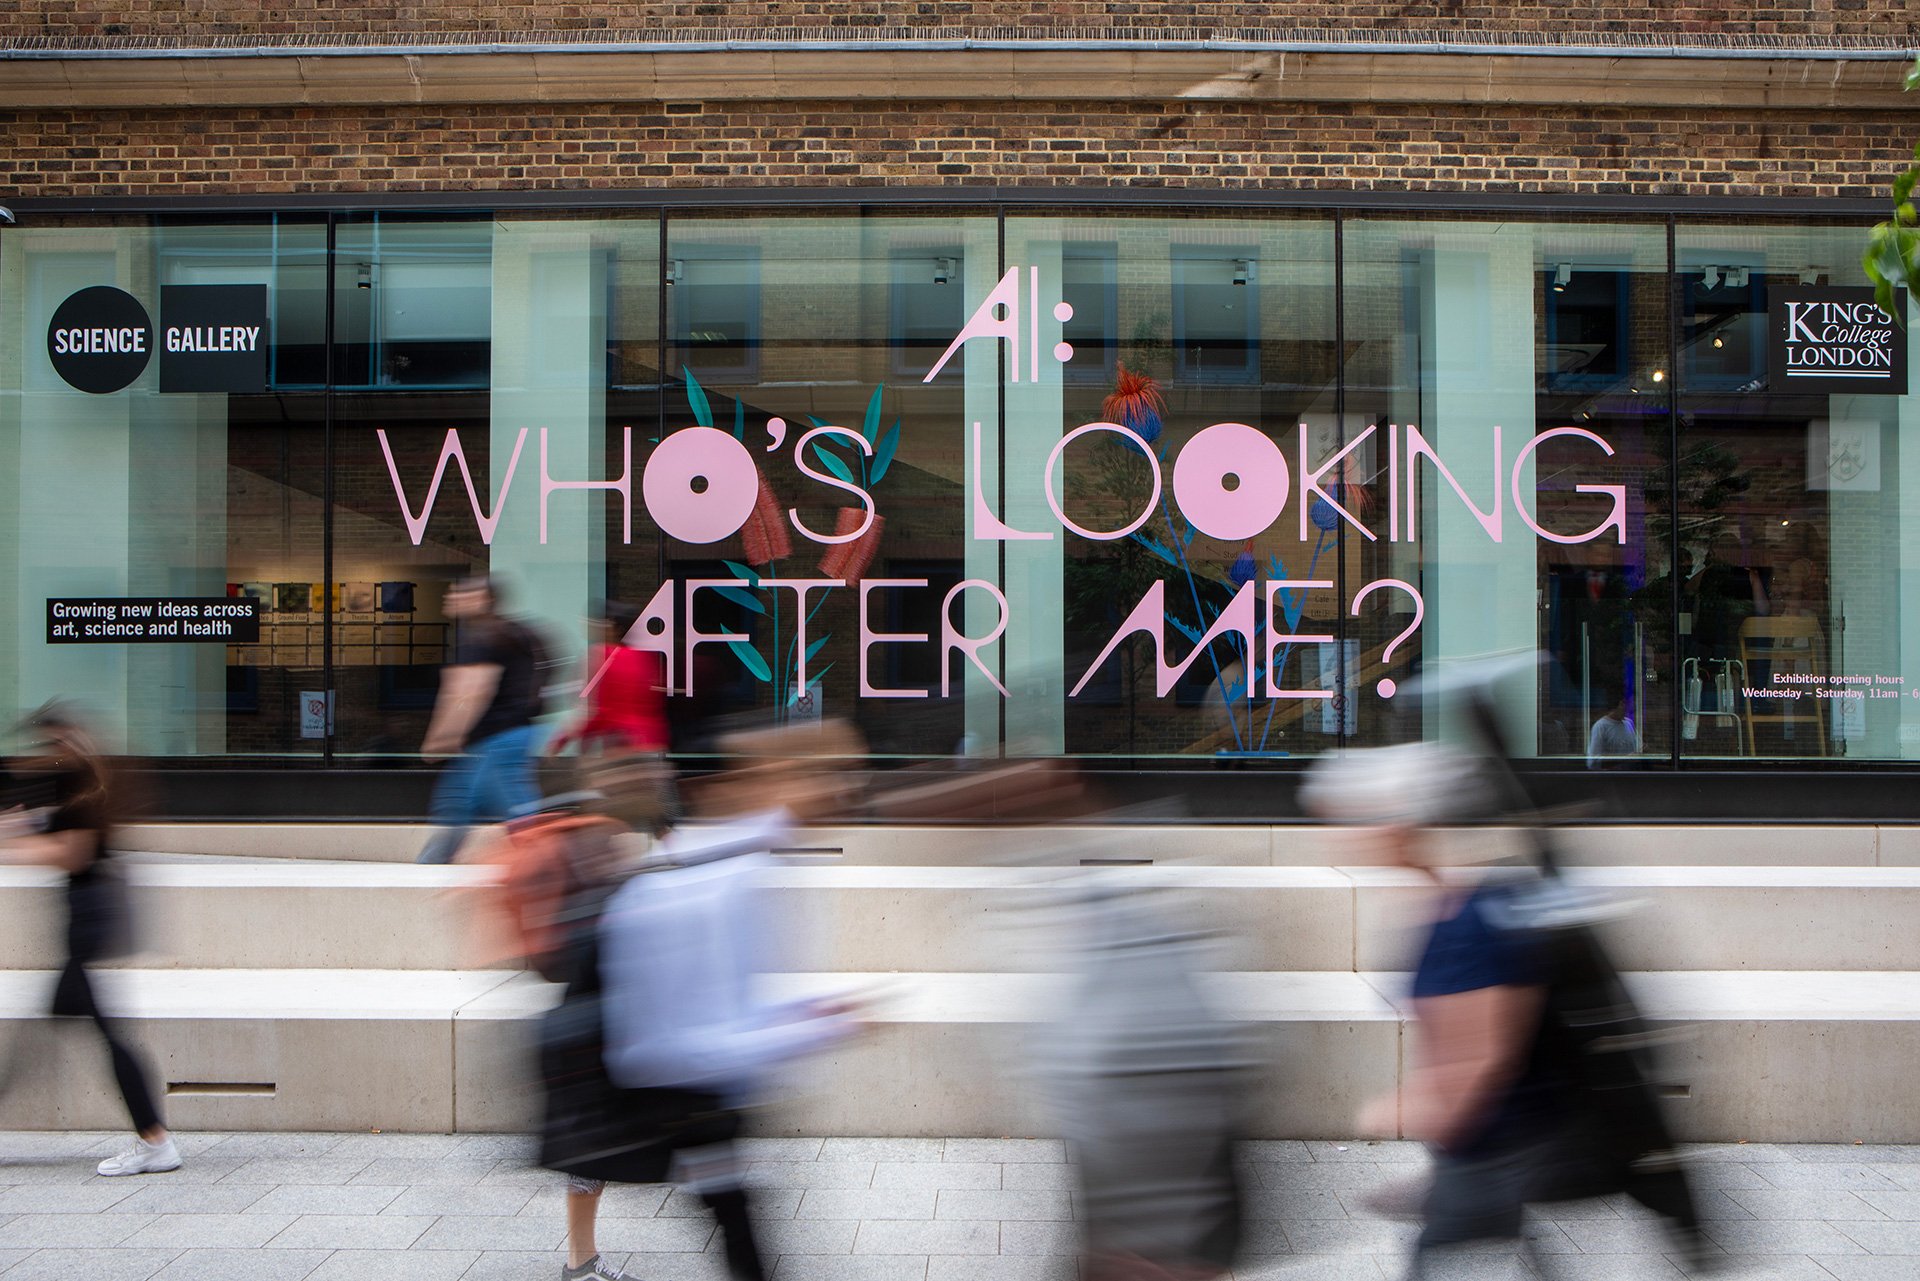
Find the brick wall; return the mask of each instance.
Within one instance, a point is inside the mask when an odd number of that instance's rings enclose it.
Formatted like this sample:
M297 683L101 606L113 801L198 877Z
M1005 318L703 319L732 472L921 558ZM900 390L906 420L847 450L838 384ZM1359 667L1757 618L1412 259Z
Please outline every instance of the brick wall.
M0 39L44 39L65 42L121 37L155 38L187 44L219 40L425 38L479 34L497 37L541 33L620 32L637 36L764 35L777 28L796 34L863 35L930 32L1036 34L1094 30L1118 36L1193 33L1419 35L1582 42L1642 38L1682 42L1756 36L1838 41L1910 39L1917 26L1912 12L1882 0L1756 0L1752 3L1669 3L1608 6L1456 0L1266 3L1261 0L1055 0L919 0L882 6L851 0L762 0L754 4L681 1L646 4L585 0L575 3L439 0L393 3L330 0L294 5L264 5L255 0L0 0Z
M0 177L13 197L420 190L999 184L1195 188L1404 188L1411 191L1616 192L1685 196L1879 196L1907 156L1919 117L1775 112L1544 110L1521 115L1475 106L1185 104L1093 106L1066 111L937 103L667 104L661 109L596 104L541 111L486 106L452 110L299 108L0 112L9 145Z

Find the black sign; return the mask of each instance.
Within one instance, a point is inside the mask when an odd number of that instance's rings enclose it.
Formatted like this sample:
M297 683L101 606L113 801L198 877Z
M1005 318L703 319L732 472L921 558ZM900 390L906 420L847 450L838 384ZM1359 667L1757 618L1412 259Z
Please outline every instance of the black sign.
M145 370L154 349L154 335L147 313L138 300L112 286L92 286L76 292L59 305L51 321L47 338L49 357L56 371L68 384L87 393L102 394L118 391L132 383Z
M1770 289L1769 389L1777 393L1905 395L1907 389L1907 335L1875 302L1872 288L1789 286ZM1895 291L1895 311L1905 314L1906 291Z
M264 284L242 285L162 286L160 392L260 392L266 386L267 290Z
M259 599L250 597L175 598L51 598L47 600L47 644L172 643L256 643L259 638Z

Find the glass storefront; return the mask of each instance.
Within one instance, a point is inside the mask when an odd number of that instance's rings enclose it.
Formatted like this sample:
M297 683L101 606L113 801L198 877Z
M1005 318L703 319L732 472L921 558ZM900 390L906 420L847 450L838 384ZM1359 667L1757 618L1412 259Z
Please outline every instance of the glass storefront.
M414 758L455 633L442 599L453 580L484 571L545 635L559 684L580 680L589 620L610 601L643 611L635 641L666 657L679 707L764 723L851 717L883 757L1074 756L1130 767L1272 762L1450 732L1434 678L1492 660L1510 733L1524 754L1573 769L1903 760L1920 744L1920 490L1901 441L1920 405L1905 379L1913 332L1860 305L1862 227L1777 219L916 207L44 219L0 235L0 596L13 610L0 653L1 703L21 710L62 694L94 707L130 755L178 764L382 765Z

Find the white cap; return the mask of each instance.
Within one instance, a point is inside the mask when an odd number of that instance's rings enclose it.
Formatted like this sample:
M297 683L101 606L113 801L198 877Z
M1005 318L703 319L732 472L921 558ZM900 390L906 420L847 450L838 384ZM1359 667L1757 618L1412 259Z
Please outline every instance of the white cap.
M1497 797L1483 762L1467 752L1438 743L1420 742L1356 751L1322 759L1313 768L1301 792L1301 804L1313 815L1336 821L1389 825L1427 825L1489 817L1498 810Z

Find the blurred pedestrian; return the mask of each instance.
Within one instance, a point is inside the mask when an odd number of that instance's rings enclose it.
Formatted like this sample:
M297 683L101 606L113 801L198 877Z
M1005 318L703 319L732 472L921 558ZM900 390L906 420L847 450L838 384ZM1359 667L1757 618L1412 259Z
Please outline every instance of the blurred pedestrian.
M436 828L418 857L419 863L450 863L474 822L500 820L516 809L534 806L540 795L533 770L534 722L541 710L546 657L538 635L528 626L504 615L498 583L484 575L458 580L446 593L445 611L458 627L453 663L442 672L438 697L421 750L426 757L454 757L443 768L432 799L432 819Z
M503 955L489 955L486 962L520 959L549 981L568 984L562 1003L545 1018L541 1039L541 1072L546 1092L542 1163L561 1171L608 1146L615 1127L625 1123L603 1067L597 932L606 899L637 866L620 847L624 825L594 811L600 798L590 793L569 793L545 798L533 812L511 815L503 833L473 861L498 875L484 892L506 944ZM624 1281L628 1276L600 1258L596 1240L597 1220L606 1179L615 1173L601 1166L602 1178L569 1174L567 1185L567 1259L562 1281Z
M56 1016L84 1017L93 1021L107 1048L115 1080L136 1132L131 1148L98 1163L97 1174L110 1177L175 1171L183 1164L176 1143L166 1127L148 1074L134 1050L117 1035L98 1003L88 967L131 950L131 925L125 881L111 853L116 801L109 765L76 714L59 704L49 704L29 717L26 726L35 739L29 755L15 766L15 774L37 805L9 810L0 819L0 862L46 866L64 873L67 914L66 958L59 972L50 1012Z
M1063 1013L1039 1034L1042 1076L1078 1171L1083 1281L1202 1281L1228 1273L1242 1244L1243 1196L1234 1156L1248 1112L1252 1060L1243 1027L1215 1011L1205 996L1204 975L1219 968L1212 938L1185 926L1168 908L1165 893L1096 883L1088 885L1072 912L1084 935Z
M548 751L554 754L577 742L582 756L579 773L582 786L603 796L602 809L637 832L656 835L674 816L673 780L666 756L670 744L665 665L659 653L635 648L626 641L639 616L633 607L610 602L595 624L595 642L589 649L586 679L582 694L587 709L574 721L561 729L549 742Z
M567 997L542 1028L542 1050L550 1101L540 1164L570 1176L568 1281L620 1276L591 1256L591 1217L584 1205L606 1181L645 1183L673 1180L698 1197L719 1222L729 1273L737 1281L766 1281L734 1142L741 1128L741 1113L773 1067L849 1033L852 1005L826 1002L769 1003L759 986L779 964L775 943L780 925L762 876L794 817L839 791L800 762L766 759L709 783L700 793L706 816L722 821L672 830L649 857L646 870L629 878L605 900L596 929L576 933ZM767 751L766 735L734 740L733 750ZM840 740L814 731L815 743Z
M1434 1154L1411 1276L1424 1277L1457 1262L1471 1272L1474 1258L1454 1259L1448 1247L1522 1236L1526 1206L1626 1192L1664 1215L1690 1261L1708 1257L1686 1179L1653 1090L1645 1026L1591 927L1598 914L1591 899L1562 883L1543 856L1543 870L1514 869L1470 879L1446 874L1434 824L1487 820L1513 795L1498 762L1431 743L1416 743L1332 759L1316 769L1305 798L1315 813L1376 824L1386 859L1427 877L1434 887L1433 922L1411 982L1414 1054L1403 1087L1364 1109L1361 1131L1423 1140Z

